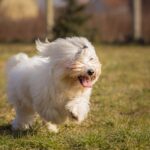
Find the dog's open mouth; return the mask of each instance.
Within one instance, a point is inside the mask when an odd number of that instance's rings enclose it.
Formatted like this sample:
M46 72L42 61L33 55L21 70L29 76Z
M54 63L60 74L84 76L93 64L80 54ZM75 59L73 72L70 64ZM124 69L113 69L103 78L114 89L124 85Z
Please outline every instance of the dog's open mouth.
M80 84L84 87L91 88L92 86L92 81L90 77L86 76L79 76L78 78L80 82Z

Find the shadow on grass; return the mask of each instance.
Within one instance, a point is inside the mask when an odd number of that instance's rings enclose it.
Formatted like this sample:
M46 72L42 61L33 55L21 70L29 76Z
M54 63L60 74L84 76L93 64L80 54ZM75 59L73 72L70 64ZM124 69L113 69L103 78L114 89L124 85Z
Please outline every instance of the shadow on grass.
M31 128L27 130L12 130L12 128L10 124L6 124L4 125L0 125L0 135L10 135L14 137L15 138L20 138L28 135L32 135L30 136L37 134L37 130L34 130Z

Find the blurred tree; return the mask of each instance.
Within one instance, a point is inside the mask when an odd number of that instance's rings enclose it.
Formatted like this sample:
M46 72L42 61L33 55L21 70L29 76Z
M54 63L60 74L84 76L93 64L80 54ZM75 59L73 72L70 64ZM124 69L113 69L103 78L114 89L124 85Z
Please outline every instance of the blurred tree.
M54 15L53 4L53 0L45 0L46 6L45 12L46 16L46 37L51 39L52 37L52 29L54 25Z
M59 17L55 20L55 24L53 29L53 33L54 39L59 37L74 36L83 36L85 32L84 33L85 29L84 26L89 17L89 16L84 13L83 13L85 9L87 4L80 4L75 0L65 0L66 4L64 11L62 11Z
M133 31L134 35L132 36L134 36L134 40L138 42L141 42L142 38L142 0L134 0L133 3Z

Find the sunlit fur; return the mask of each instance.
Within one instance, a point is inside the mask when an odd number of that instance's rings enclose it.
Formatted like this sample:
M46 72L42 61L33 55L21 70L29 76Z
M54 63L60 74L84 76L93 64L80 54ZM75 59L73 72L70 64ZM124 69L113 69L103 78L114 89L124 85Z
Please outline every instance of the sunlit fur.
M93 85L97 80L100 74L101 70L101 66L95 52L94 48L91 44L86 38L78 37L71 37L73 38L59 39L52 42L47 41L43 43L38 40L36 42L36 46L39 54L35 56L30 58L26 54L22 53L16 55L11 58L10 59L7 64L7 85L8 99L15 109L16 113L16 117L12 124L14 129L24 129L31 125L34 119L36 111L45 121L55 124L59 124L63 122L68 118L76 120L79 123L83 121L86 117L89 110L89 101L91 93L92 88L87 88L82 86L78 80L78 76L83 75L87 75L87 71L90 67L96 72L91 77ZM50 130L53 130L50 125ZM54 131L57 131L55 127Z

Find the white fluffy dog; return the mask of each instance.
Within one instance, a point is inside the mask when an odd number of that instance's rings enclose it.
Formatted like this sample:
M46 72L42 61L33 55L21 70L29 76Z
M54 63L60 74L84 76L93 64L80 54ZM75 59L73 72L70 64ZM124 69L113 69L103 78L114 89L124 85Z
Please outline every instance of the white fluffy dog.
M80 37L71 37L73 38L58 39L50 43L49 42L43 43L38 40L36 42L37 50L39 51L39 55L29 58L26 54L22 53L14 56L8 61L7 66L7 77L8 83L7 87L8 93L8 99L10 103L14 106L16 113L16 117L12 124L13 129L25 129L31 125L34 119L36 111L47 123L49 130L56 132L58 131L56 124L59 124L63 122L68 118L73 118L79 123L83 121L86 117L89 110L89 100L91 92L93 85L97 80L100 74L101 70L101 64L100 64L94 48L91 44L86 38Z

